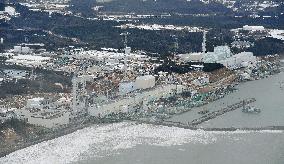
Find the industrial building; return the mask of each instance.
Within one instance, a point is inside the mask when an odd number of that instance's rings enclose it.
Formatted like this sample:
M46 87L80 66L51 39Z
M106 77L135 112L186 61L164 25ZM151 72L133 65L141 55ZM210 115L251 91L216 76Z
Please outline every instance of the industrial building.
M6 20L10 20L11 18L19 15L19 13L17 13L15 8L11 6L5 6L4 11L0 11L0 20L2 19Z
M72 110L72 117L76 117L87 114L91 116L99 117L103 117L110 114L127 113L137 109L144 110L146 107L149 101L157 100L164 97L164 98L168 97L175 92L180 94L185 87L181 85L169 84L157 85L155 76L147 74L145 75L139 75L139 68L134 74L133 69L136 69L135 62L144 61L143 55L131 54L131 48L126 46L124 53L111 52L107 53L105 52L82 54L86 53L77 53L76 57L80 56L84 58L96 57L92 59L98 60L100 59L104 61L109 60L104 64L108 66L114 65L121 65L120 69L118 68L114 69L121 71L117 75L114 70L108 71L106 75L102 66L101 73L97 72L93 74L86 74L91 71L87 68L88 72L84 71L80 74L74 76L72 81L73 85L72 93L73 97L71 106ZM115 61L110 65L110 60ZM137 64L137 67L141 67L142 65ZM150 70L146 68L145 70Z
M13 64L20 65L28 67L42 67L47 65L47 64L51 59L50 57L46 57L34 55L17 55L13 56L5 62L8 64Z
M206 52L206 31L203 32L202 52L196 53L190 53L177 55L179 56L179 61L187 63L187 62L210 63L219 63L230 69L237 69L243 67L252 67L256 65L257 59L253 54L252 52L243 52L234 55L231 51L230 47L226 45L227 46L218 46L214 47L214 51L212 52ZM259 31L264 30L264 26L247 26L247 25L243 27L244 30L248 30ZM201 84L197 78L194 82L197 85L203 85L202 82ZM208 81L204 79L200 81ZM233 45L239 42L234 42ZM196 65L192 65L193 68ZM201 67L198 64L197 67Z
M13 52L17 54L28 54L32 52L30 48L31 47L23 46L14 46Z
M15 8L10 6L6 6L5 8L5 12L11 16L15 16L17 14Z
M250 52L243 52L236 54L232 54L232 53L229 46L218 46L216 47L215 47L213 52L208 52L204 54L203 58L203 62L206 63L218 63L222 64L229 69L236 69L244 67L251 67L255 66L257 61L257 57L252 54L254 53Z
M250 31L263 31L266 29L262 26L253 26L245 25L244 27L243 25L243 30Z
M242 52L238 54L236 54L234 55L229 58L227 58L219 62L222 64L226 67L230 69L237 69L243 67L252 67L256 65L257 61L257 57L252 54L254 53L250 52Z
M154 74L155 69L162 64L148 61L150 57L130 52L132 48L125 46L124 52L110 51L103 51L76 49L61 54L57 61L59 64L52 69L57 70L63 70L67 69L73 73L71 99L62 97L55 100L44 98L36 98L28 99L24 108L15 111L16 115L21 119L26 121L31 124L51 128L55 128L60 126L69 124L70 121L75 121L86 116L101 117L114 114L133 112L141 112L155 110L151 106L152 102L166 99L186 91L188 96L193 97L191 91L196 92L202 91L207 92L219 86L214 84L218 80L210 79L210 75L199 70L182 74L163 72L159 72L158 76ZM181 62L199 62L195 65L190 66L200 68L204 67L198 63L220 63L228 68L233 69L253 65L256 61L256 57L251 53L246 52L233 55L229 46L219 46L215 47L213 52L206 52L206 30L203 34L202 52L198 53L180 54L179 58ZM34 67L46 66L50 63L54 62L52 55L46 56L23 54L24 53L29 53L31 49L20 46L14 46L14 54L7 61L7 63ZM213 81L211 86L211 80Z
M201 53L193 53L181 54L179 55L181 63L182 62L202 62L203 58L203 53L199 52Z
M161 98L167 98L173 96L174 96L175 93L178 94L182 93L184 89L186 89L187 88L181 85L176 85L170 84L168 85L158 86L156 87L141 91L135 92L134 93L116 100L101 102L102 103L92 104L88 109L88 114L92 116L98 117L102 117L109 114L114 113L114 114L121 113L125 113L133 111L136 109L144 110L148 110L147 106L149 102L160 99Z
M147 75L145 76L141 76L136 78L135 85L136 89L144 89L151 88L155 86L155 77L151 75Z
M69 124L70 120L70 112L68 112L66 106L63 104L60 105L55 102L51 102L49 99L41 98L35 98L31 99L28 99L26 105L23 109L19 109L15 110L15 113L19 119L23 120L30 124L34 125L41 126L48 128L55 128L60 126Z
M208 52L204 54L203 58L203 62L206 63L217 63L222 60L223 60L232 56L232 54L229 46L216 46L218 47L214 47L214 51L212 52Z
M121 104L136 105L130 98L123 98L129 96L128 94L132 92L145 92L142 90L150 89L155 86L155 76L149 75L141 76L137 77L135 81L120 81L118 85L118 90L114 91L108 90L106 83L102 84L103 86L97 86L100 88L100 92L94 92L93 96L88 95L87 86L88 82L94 83L98 85L102 83L98 81L103 78L92 75L82 75L73 78L72 83L73 81L73 88L72 95L73 93L72 107L72 111L73 115L77 116L85 113L91 109L92 111L96 108L97 113L104 114L116 113L116 112ZM99 107L101 102L104 102L104 107ZM93 99L91 103L87 103L89 99ZM116 87L112 83L112 89ZM102 92L105 88L107 92ZM113 99L109 96L112 95ZM136 97L136 101L138 100ZM88 112L93 113L95 112ZM135 100L135 95L134 98Z

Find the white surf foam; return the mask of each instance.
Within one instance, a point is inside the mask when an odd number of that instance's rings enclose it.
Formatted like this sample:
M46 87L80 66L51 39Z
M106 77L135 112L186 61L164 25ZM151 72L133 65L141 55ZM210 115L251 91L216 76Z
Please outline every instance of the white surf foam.
M187 143L195 143L208 144L213 143L217 140L217 136L222 135L226 136L239 134L250 133L245 131L227 132L207 132L200 130L195 131L177 128L160 126L156 126L143 124L137 125L133 123L128 123L124 122L109 125L95 126L76 131L76 132L48 141L43 142L12 153L9 155L0 159L0 163L11 164L17 163L18 164L61 164L75 162L81 160L82 158L90 156L97 157L109 155L118 151L119 150L132 148L140 144L144 144L160 146L166 146L181 145Z

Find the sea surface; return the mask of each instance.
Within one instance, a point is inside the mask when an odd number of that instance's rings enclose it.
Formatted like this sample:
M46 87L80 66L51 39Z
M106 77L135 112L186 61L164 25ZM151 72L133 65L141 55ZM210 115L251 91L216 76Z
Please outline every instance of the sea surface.
M224 132L207 132L200 130L195 131L181 128L150 125L144 124L137 124L133 122L122 122L120 123L101 125L95 125L58 138L40 143L17 151L7 156L0 159L0 164L63 164L67 163L82 164L189 164L284 164L284 131L246 131ZM200 108L196 108L187 113L173 117L171 120L178 121L187 122L199 116L198 111L204 108L206 108L212 111L237 102L245 98L256 98L256 102L251 104L261 109L261 113L257 114L252 114L242 113L240 109L229 113L200 125L204 127L256 127L278 125L284 125L284 90L281 89L280 82L284 82L284 72L261 80L244 83L238 86L238 91L228 95L224 98Z
M0 164L62 164L66 163L87 164L177 164L217 164L224 163L237 164L241 163L248 164L283 164L284 160L284 135L283 131L267 131L249 132L245 131L227 132L207 132L199 130L198 131L169 127L141 124L137 124L130 122L124 122L108 125L92 126L58 138L40 143L15 152L7 156L0 159Z
M241 108L231 112L229 112L221 116L200 125L203 127L252 127L275 126L284 126L284 72L279 73L281 74L274 75L264 79L242 83L237 86L237 91L232 93L228 95L223 98L209 104L198 108L194 108L192 111L179 115L173 117L169 120L176 121L185 122L189 122L196 118L201 117L198 111L206 109L210 111L218 110L247 98L255 98L257 101L249 105L262 109L260 114L255 114L243 113Z

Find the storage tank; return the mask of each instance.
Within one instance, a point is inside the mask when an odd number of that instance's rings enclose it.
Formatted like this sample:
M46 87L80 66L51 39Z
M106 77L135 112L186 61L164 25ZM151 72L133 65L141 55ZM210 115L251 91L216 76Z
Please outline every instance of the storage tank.
M139 89L144 89L151 88L155 86L155 77L151 75L147 75L145 76L141 76L136 78L135 85L136 88Z

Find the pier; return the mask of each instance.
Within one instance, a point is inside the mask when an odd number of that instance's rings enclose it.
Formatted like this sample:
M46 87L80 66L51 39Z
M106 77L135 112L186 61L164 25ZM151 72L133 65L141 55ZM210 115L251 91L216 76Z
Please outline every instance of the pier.
M284 130L284 126L276 126L256 127L246 127L238 128L234 127L222 128L200 128L196 126L199 125L205 122L215 118L231 111L233 111L251 103L255 102L257 100L254 98L249 98L228 106L219 110L208 113L199 118L187 123L178 122L170 121L162 120L164 121L138 121L137 123L151 124L156 125L172 127L176 127L186 129L195 130L214 131L235 131L239 130L250 131L272 130Z
M215 118L224 114L228 112L233 111L244 106L254 102L257 100L254 98L248 98L250 99L246 99L232 105L227 106L226 108L220 109L221 110L211 112L204 115L203 116L188 123L188 126L195 126L200 124L204 122Z

